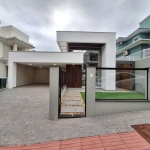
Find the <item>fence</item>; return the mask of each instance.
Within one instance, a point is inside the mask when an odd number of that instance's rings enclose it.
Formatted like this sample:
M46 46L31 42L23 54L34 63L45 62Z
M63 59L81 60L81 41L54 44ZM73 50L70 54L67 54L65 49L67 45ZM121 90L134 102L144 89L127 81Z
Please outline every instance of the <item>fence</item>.
M128 56L124 56L117 58L118 62L119 60L122 61L134 61L149 57L150 57L150 48L146 49L145 49L141 51Z
M95 99L98 100L147 100L148 98L148 69L136 68L97 68L96 70L95 87L95 91L96 91L95 95Z

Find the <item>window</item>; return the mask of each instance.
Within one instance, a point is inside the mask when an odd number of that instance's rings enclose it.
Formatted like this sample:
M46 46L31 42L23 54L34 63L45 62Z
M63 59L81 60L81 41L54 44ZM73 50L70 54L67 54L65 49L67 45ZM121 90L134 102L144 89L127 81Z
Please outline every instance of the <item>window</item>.
M133 42L136 42L138 40L138 36L137 35L134 39L133 37Z

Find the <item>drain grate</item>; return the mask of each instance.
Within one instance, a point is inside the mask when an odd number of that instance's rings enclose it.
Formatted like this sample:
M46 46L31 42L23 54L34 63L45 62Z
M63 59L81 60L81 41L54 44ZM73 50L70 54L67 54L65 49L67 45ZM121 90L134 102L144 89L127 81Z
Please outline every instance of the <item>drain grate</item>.
M132 125L132 128L137 132L149 143L150 143L150 125L148 124L141 124L137 125Z

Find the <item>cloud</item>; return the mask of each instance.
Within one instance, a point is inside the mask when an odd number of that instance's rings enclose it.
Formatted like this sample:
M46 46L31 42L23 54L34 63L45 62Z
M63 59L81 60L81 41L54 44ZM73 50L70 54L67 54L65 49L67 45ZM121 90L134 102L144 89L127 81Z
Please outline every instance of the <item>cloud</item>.
M108 32L117 32L117 36L126 36L131 33L138 28L138 23L150 14L149 5L150 7L150 1L148 0L115 0L116 1L110 0L50 0L6 0L0 0L0 19L2 22L2 26L7 25L13 25L24 32L30 36L30 42L36 46L36 50L49 51L60 51L56 41L56 30L79 31L85 31Z

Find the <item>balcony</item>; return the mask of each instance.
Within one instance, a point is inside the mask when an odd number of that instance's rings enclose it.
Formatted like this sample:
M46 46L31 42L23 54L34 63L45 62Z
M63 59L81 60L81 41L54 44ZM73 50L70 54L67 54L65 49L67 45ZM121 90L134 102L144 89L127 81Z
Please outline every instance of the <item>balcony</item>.
M141 51L128 56L123 56L116 59L118 61L134 61L142 59L149 57L150 57L150 48L146 49L145 49Z
M138 40L128 45L121 49L116 52L117 55L122 53L123 51L132 49L133 48L139 45L144 44L149 44L150 40L150 39L138 39Z

